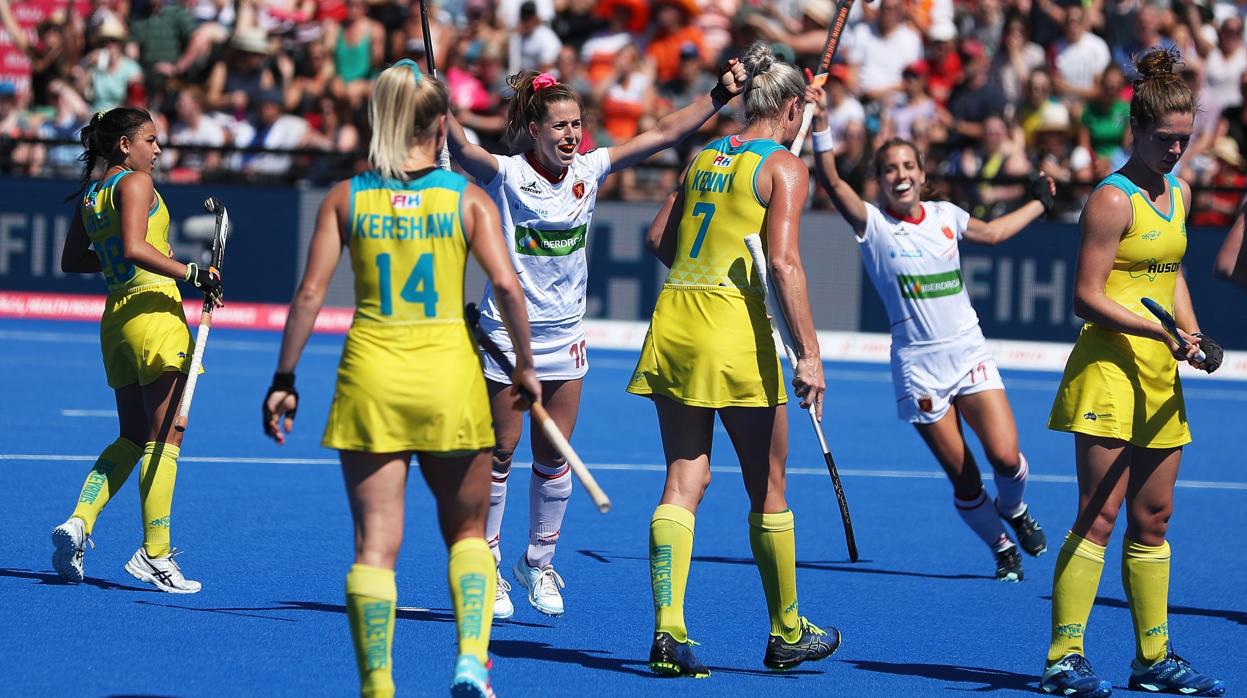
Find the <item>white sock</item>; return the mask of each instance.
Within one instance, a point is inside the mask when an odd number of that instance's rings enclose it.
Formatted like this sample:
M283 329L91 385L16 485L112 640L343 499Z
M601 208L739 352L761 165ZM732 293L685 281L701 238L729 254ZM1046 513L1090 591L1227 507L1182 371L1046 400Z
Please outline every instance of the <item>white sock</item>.
M970 501L960 499L954 496L954 503L958 513L966 524L994 551L998 552L1014 545L1004 531L1002 523L993 507L989 503L985 490L981 489L978 495Z
M1028 464L1025 456L1019 453L1019 467L1017 473L1012 477L1005 477L997 473L993 476L998 492L996 503L997 508L1001 515L1011 519L1017 516L1027 509L1023 499L1029 472Z
M569 464L563 463L552 466L534 462L532 466L532 476L530 482L530 530L527 557L528 564L536 568L543 568L551 563L572 489L572 481Z
M508 463L505 470L499 471L500 464L495 458L490 489L490 505L486 523L486 539L497 564L501 564L500 533L505 508L507 489L510 468Z

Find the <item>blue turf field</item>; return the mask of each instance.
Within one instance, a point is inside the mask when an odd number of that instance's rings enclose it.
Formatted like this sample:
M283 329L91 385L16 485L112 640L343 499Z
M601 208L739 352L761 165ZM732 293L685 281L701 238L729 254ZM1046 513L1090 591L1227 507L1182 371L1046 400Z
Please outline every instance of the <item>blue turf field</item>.
M601 517L581 491L574 494L555 563L566 581L567 614L559 620L540 616L515 592L516 617L493 628L494 685L501 695L757 695L776 690L818 695L940 695L1033 692L1046 648L1053 553L1025 561L1027 580L1018 586L996 583L991 556L954 515L949 487L912 429L895 419L888 369L883 365L829 364L828 436L843 473L863 560L854 566L847 559L831 487L809 427L794 420L788 496L796 514L801 611L817 623L837 625L846 637L834 659L778 676L760 664L768 625L747 539L747 507L726 434L719 432L715 482L699 514L687 609L690 631L715 675L703 681L655 679L644 668L652 628L646 552L647 523L660 489L662 456L652 406L622 391L634 361L627 352L595 352L575 443L615 502L615 510ZM117 434L111 393L103 379L95 324L0 321L0 459L5 485L0 491L0 670L6 695L101 696L349 695L357 684L343 607L343 578L351 557L350 524L335 454L319 447L341 337L314 337L299 367L300 415L292 441L281 449L261 436L259 405L274 365L279 337L270 333L216 330L212 335L184 449L172 533L188 575L205 583L198 596L165 595L141 585L121 568L141 540L134 481L105 510L86 560L88 584L66 586L51 572L49 530L67 517L91 461ZM1240 534L1247 529L1247 457L1235 448L1247 382L1190 381L1186 394L1196 442L1187 450L1170 538L1174 558L1170 625L1179 652L1238 691L1247 679L1247 571ZM430 497L416 476L409 487L406 543L398 567L400 606L395 645L396 681L404 695L444 694L455 651L442 545L435 531ZM1005 376L1033 475L1029 501L1055 549L1073 517L1072 438L1043 428L1058 375L1009 371ZM1090 658L1123 694L1134 643L1119 576L1120 531L1110 549L1089 638ZM526 538L527 475L516 471L504 531L504 554L508 568Z

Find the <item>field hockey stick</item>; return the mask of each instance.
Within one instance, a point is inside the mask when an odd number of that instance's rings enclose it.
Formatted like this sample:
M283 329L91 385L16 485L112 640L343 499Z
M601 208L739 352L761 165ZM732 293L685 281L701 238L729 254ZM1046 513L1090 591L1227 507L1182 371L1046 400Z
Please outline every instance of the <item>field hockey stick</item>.
M1185 351L1189 344L1181 337L1174 319L1167 310L1151 298L1144 297L1140 299L1144 307L1154 315L1166 330L1177 342L1181 351ZM1201 348L1193 359L1198 363L1203 363L1207 357L1205 353Z
M429 71L435 79L441 79L437 71L429 25L427 0L420 0L419 6L426 64ZM448 145L444 142L439 157L439 167L444 170L450 170L450 158Z
M758 278L763 288L764 298L773 308L773 313L768 313L768 319L772 321L773 329L778 331L782 345L795 374L798 358L796 354L786 318L779 303L770 293L767 265L759 234L752 234L745 237L744 241L753 260ZM816 412L816 407L812 402L807 410L810 421L818 440L831 478L842 520L850 561L857 562L859 557L847 501L838 471Z
M221 295L221 287L219 286L205 293L205 295L188 377L181 399L174 425L178 432L185 432L190 408L193 398L211 325L213 311ZM206 211L216 216L210 269L219 273L222 264L225 245L232 228L226 208L218 199L209 196L203 204Z
M543 406L527 388L517 383L515 387L520 394L530 405L530 410L547 439L567 462L601 514L610 511L612 505L610 500ZM514 374L514 365L507 356L479 326L479 311L474 303L469 303L465 309L465 316L479 344L509 377Z
M832 15L828 30L828 36L821 55L817 70L811 84L821 87L828 78L830 66L838 48L839 42L855 0L838 0ZM805 104L800 128L790 148L791 152L799 157L808 131L811 125L815 109L812 103Z

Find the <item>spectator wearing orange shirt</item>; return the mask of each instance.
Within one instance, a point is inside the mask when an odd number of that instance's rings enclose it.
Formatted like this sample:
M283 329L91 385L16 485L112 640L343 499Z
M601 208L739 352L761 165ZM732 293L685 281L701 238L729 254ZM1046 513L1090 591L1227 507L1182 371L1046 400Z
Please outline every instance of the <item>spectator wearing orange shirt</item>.
M681 59L681 49L685 43L695 44L700 55L705 59L705 51L700 32L693 25L691 20L701 12L694 0L660 0L655 9L655 19L656 31L646 51L647 55L655 65L658 83L664 83L679 78Z

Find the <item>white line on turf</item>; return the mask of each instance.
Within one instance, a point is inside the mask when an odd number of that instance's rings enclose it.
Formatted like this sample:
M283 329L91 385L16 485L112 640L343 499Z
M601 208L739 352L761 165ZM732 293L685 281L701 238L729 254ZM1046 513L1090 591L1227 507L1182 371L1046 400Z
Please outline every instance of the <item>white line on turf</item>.
M220 463L286 465L338 465L339 461L333 458L228 457L224 456L181 456L178 461L185 463ZM927 479L942 480L946 476L940 471L922 471L879 468L841 468L837 470L842 476L855 477L905 479ZM35 454L0 454L0 461L73 462L93 462L98 457L88 455ZM1247 482L1188 480L1179 480L1175 486L1182 488L1225 490L1247 490ZM648 472L665 472L665 466L656 464L589 463L592 469L602 471ZM1066 484L1076 483L1074 476L1033 474L1028 477L1031 482ZM823 468L789 467L786 472L790 475L826 475L827 471ZM737 467L711 467L713 473L739 473Z
M61 409L61 415L67 417L115 417L117 414L115 409Z

